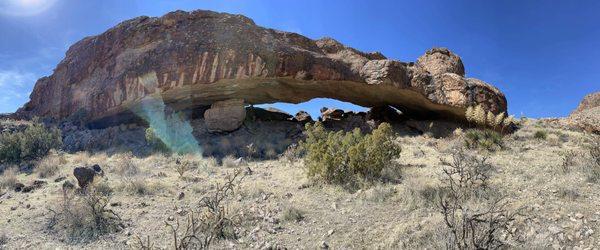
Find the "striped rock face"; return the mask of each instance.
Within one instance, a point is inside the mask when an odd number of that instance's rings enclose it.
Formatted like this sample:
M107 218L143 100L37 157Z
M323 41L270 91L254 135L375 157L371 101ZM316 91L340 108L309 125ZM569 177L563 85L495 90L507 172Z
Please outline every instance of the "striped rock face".
M263 28L244 16L206 11L176 11L159 18L141 17L123 22L99 35L85 38L72 46L52 75L38 80L28 102L16 114L23 116L37 116L63 119L81 110L85 110L90 122L127 122L123 117L134 116L141 109L148 109L149 100L158 100L173 110L195 109L231 99L243 100L246 105L277 102L298 103L318 97L328 97L367 107L391 105L414 117L463 119L466 106L479 104L496 113L506 111L507 106L505 97L498 89L482 81L464 77L464 67L459 57L446 49L438 48L430 50L415 63L406 63L388 59L379 53L365 53L346 46L330 38L312 40L298 34Z

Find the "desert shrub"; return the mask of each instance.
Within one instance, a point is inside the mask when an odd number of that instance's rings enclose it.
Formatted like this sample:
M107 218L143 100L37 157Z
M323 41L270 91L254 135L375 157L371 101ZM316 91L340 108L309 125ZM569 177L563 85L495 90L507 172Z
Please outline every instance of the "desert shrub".
M6 245L8 242L8 236L4 233L0 233L0 249L3 249L4 245Z
M186 159L181 158L177 158L179 159L176 159L175 165L174 167L179 176L179 178L183 178L186 172L187 172L192 169L192 162Z
M556 194L558 197L572 201L574 201L580 197L580 194L575 189L568 187L561 187L557 190Z
M373 202L384 202L393 197L396 193L396 189L392 186L390 186L376 185L369 189L364 192L365 197L364 198L365 200Z
M134 163L133 158L132 160L133 156L130 152L125 154L121 155L116 158L116 162L113 166L113 167L112 171L123 178L126 179L132 178L140 173L140 170L138 166Z
M318 122L313 125L307 123L306 128L307 139L300 144L306 152L305 163L308 169L308 173L309 178L322 181L329 184L336 184L352 186L362 181L372 181L380 177L382 169L387 166L393 164L393 158L399 156L401 150L400 146L393 141L394 137L394 133L390 125L386 123L382 123L377 129L373 130L372 134L363 135L358 128L350 132L339 131L337 132L330 132L326 131L321 123Z
M45 156L52 149L56 149L62 147L62 137L59 129L53 128L47 128L42 124L34 120L34 122L23 131L10 133L6 132L0 134L0 162L15 163L25 160L33 160Z
M237 229L240 223L240 216L232 215L229 211L227 201L234 193L235 187L244 179L241 171L237 170L231 175L227 176L226 181L222 184L218 184L214 189L209 191L201 200L198 209L190 211L184 224L180 223L178 219L173 223L165 222L173 238L173 245L175 249L208 249L214 240L221 239L234 239L238 238ZM150 245L148 241L145 245Z
M589 148L589 153L591 158L590 161L590 166L588 170L588 181L594 183L600 183L600 139L595 139L597 140L593 141Z
M471 129L464 134L464 138L465 146L470 149L474 149L478 148L492 151L493 150L497 150L503 148L503 137L500 133L490 130L485 130Z
M548 135L547 131L543 130L537 130L534 134L534 138L540 140L546 140Z
M488 190L488 173L491 165L487 164L484 158L480 158L467 154L462 149L453 153L451 162L441 161L445 166L442 180L443 186L447 191L439 195L439 202L438 207L443 216L447 231L447 236L446 248L451 249L496 249L507 245L502 239L501 235L511 233L508 226L515 218L518 213L510 211L507 207L511 204L504 198L494 198Z
M570 150L564 152L562 158L561 170L563 173L567 173L571 171L571 167L575 165L575 160L576 154L574 151Z
M49 230L63 230L72 242L93 240L102 235L109 233L120 231L123 227L120 216L113 211L107 208L109 202L110 196L97 190L94 185L80 191L68 190L64 190L62 199L55 209L49 209L53 215L48 223Z
M305 216L303 211L294 207L293 207L289 206L291 207L286 207L282 212L281 219L282 221L295 222L299 222L303 220Z
M151 195L155 194L159 188L159 186L155 183L157 182L150 182L147 180L143 178L135 177L137 178L132 178L127 180L121 187L122 191L124 191L127 193L134 195L142 196Z
M155 151L162 152L167 152L169 151L169 147L165 144L161 138L157 136L154 129L150 127L145 130L145 139L147 144L152 147Z

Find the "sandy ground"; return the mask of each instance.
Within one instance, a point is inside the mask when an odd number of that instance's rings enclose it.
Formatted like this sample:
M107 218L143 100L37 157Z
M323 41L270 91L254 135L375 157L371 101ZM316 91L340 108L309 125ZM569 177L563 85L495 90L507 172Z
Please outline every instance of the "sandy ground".
M449 159L450 148L461 143L457 138L436 139L419 136L397 138L403 150L398 160L401 178L398 183L381 183L365 189L351 192L335 186L313 185L306 177L302 159L292 160L284 159L234 164L230 167L217 165L213 160L189 157L196 167L186 172L181 179L175 169L175 158L157 155L129 160L130 155L119 154L111 155L101 154L89 155L82 153L66 155L58 173L44 179L47 184L29 193L19 193L9 190L0 191L0 241L6 249L119 249L139 248L136 238L149 236L157 249L173 249L171 237L165 225L166 221L185 220L188 210L197 206L199 200L237 168L246 172L251 169L252 174L246 175L226 203L231 214L243 214L238 240L218 240L213 247L218 249L275 248L302 249L315 249L326 245L334 249L392 249L445 248L446 233L436 199L430 193L439 185L442 172L441 158ZM515 248L536 249L600 249L600 183L590 182L587 178L591 162L586 148L593 135L549 127L538 121L529 121L523 129L505 139L505 149L494 152L476 152L488 158L494 167L490 180L492 189L510 198L512 209L522 208L523 214L511 227L516 236L508 240ZM120 215L126 227L122 231L104 235L92 241L83 241L69 238L61 228L49 229L50 209L56 209L61 200L63 181L54 182L59 176L76 183L71 173L74 166L98 164L106 171L101 182L113 190L110 208ZM35 174L19 173L15 178L26 185L40 178ZM122 174L123 164L132 164L138 171L133 174ZM534 139L533 133L542 129L548 132L548 139ZM285 216L291 211L298 211L302 218L297 221ZM564 157L570 151L574 156L572 162L563 168ZM130 191L134 181L143 192Z

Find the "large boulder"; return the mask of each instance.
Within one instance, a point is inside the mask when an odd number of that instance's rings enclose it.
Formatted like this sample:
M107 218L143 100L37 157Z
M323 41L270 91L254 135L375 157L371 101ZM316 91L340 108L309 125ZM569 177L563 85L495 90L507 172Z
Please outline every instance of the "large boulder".
M591 94L586 95L575 110L571 114L567 119L567 123L572 126L579 128L588 132L593 133L600 134L600 92L596 92Z
M192 110L232 99L243 99L246 104L256 104L282 102L299 103L318 97L332 98L367 107L390 105L409 115L419 115L428 118L447 118L464 119L464 112L467 106L483 104L486 109L496 113L506 111L506 99L502 93L489 84L464 78L464 67L459 57L445 48L431 49L415 63L406 63L388 59L379 52L366 53L346 46L331 38L313 40L298 34L259 27L248 17L200 10L191 12L175 11L160 17L140 17L125 21L99 35L85 38L71 46L52 74L38 80L28 102L15 115L21 117L36 116L63 119L84 109L88 125L96 127L110 126L130 121L141 114L147 117L150 108L159 107L156 112L161 112L163 103L173 110Z
M433 75L438 75L446 73L453 73L461 76L465 76L465 71L464 66L460 57L450 51L446 48L434 48L427 51L426 54L418 58L417 65L422 67Z
M205 121L207 129L211 132L228 132L233 131L239 128L242 124L245 118L246 114L246 110L244 106L244 100L238 99L230 99L232 100L220 101L216 102L211 105L211 108L205 111L204 116Z

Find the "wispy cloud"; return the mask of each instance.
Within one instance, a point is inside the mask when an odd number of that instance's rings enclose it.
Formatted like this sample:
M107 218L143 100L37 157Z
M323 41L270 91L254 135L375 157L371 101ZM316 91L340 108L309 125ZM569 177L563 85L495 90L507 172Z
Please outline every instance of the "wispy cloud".
M33 73L14 70L0 70L0 113L10 112L14 112L21 104L27 101L28 94L36 80L36 77Z
M0 70L0 87L4 88L6 87L10 88L11 87L22 87L35 81L35 76L33 73L8 70Z

